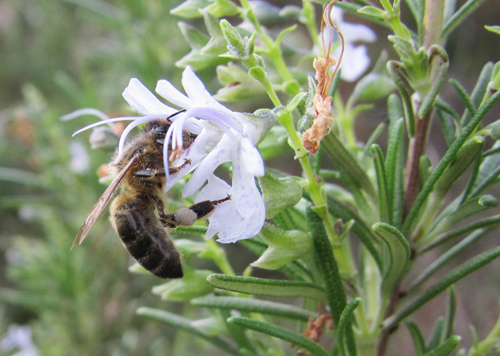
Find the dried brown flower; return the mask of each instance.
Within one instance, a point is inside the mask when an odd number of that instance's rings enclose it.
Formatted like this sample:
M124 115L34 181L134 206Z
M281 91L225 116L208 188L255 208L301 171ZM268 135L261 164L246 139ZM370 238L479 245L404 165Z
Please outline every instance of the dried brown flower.
M334 120L331 116L331 107L332 97L328 95L328 92L341 60L342 54L338 62L330 56L331 44L330 40L326 45L324 36L325 24L329 32L337 31L341 39L343 49L344 43L343 37L331 20L329 15L333 6L336 1L333 1L326 6L323 14L322 29L322 35L324 52L322 58L315 58L313 62L313 66L316 72L315 77L317 81L317 92L313 98L313 106L317 114L311 127L304 132L302 139L304 147L312 154L315 155L319 149L320 142L329 131L329 126ZM330 69L337 64L332 74L330 74Z

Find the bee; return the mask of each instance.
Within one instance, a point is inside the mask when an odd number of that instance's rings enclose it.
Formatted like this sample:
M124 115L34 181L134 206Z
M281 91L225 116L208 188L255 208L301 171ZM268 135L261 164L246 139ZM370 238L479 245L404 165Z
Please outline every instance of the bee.
M156 276L163 278L183 278L183 273L180 255L167 233L165 228L174 228L180 225L191 225L198 219L208 216L215 208L219 204L230 199L230 196L216 201L202 201L188 208L184 207L171 215L164 212L163 189L166 182L166 177L163 158L163 147L166 135L171 123L170 118L155 120L147 123L142 131L126 143L121 153L117 152L110 165L118 174L92 208L77 234L71 248L82 243L120 185L122 189L120 193L110 204L110 220L114 228L132 257L142 266ZM197 136L185 130L183 136L183 149L188 148ZM169 174L174 174L180 169L192 163L187 159L183 164L177 167L169 167Z

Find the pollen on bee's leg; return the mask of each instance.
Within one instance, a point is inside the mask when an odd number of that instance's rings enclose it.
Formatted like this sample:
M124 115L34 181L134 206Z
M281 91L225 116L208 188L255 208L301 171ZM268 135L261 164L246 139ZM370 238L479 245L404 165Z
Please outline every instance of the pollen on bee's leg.
M174 215L174 219L179 225L190 226L194 224L194 223L198 218L198 216L196 212L189 208L185 207L182 207L176 211L173 215Z

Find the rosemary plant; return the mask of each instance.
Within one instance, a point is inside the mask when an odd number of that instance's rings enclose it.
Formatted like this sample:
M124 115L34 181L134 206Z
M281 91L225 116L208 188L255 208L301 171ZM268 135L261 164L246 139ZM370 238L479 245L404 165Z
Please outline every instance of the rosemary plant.
M461 295L455 284L500 256L500 245L481 250L480 239L493 239L492 231L500 224L495 188L500 172L499 122L493 113L500 98L500 62L482 62L470 87L449 76L455 65L447 47L448 39L485 0L468 0L459 4L453 0L390 0L299 1L279 7L263 1L189 0L177 5L155 0L149 5L108 6L105 2L70 1L81 11L115 19L110 23L126 45L122 48L129 70L112 69L102 81L115 91L111 78L139 77L131 81L123 95L136 114L117 114L137 125L179 109L187 110L172 118L172 127L195 131L199 143L204 134L212 136L180 159L194 164L170 183L168 208L228 197L207 220L169 232L182 256L184 278L159 282L137 264L130 267L135 285L119 306L121 313L108 320L106 310L126 287L115 280L128 278L119 272L124 255L116 256L108 242L93 242L110 266L101 274L89 266L92 246L68 253L72 232L77 224L64 216L72 208L61 194L53 193L59 214L50 209L42 211L47 241L39 246L52 249L60 264L46 263L48 253L38 256L24 239L14 244L21 257L12 261L9 271L18 288L2 290L4 301L27 306L45 321L34 327L34 340L43 352L61 356L71 344L80 344L79 354L122 352L139 355L141 341L129 342L128 337L144 338L143 330L154 330L154 342L171 350L161 354L188 355L198 352L244 356L307 354L316 355L373 356L413 354L417 356L486 355L497 353L500 330L498 320L486 336L457 335L456 311ZM45 182L10 169L0 170L2 180L21 180L35 190L56 192L56 184L68 185L77 205L87 204L79 157L71 176L45 175ZM93 106L109 111L113 105L104 103L82 75L82 97L64 74L58 73L59 84L73 100L72 108ZM60 333L42 329L61 312L72 327L67 345L52 346L42 338ZM50 106L33 87L26 89L26 106L53 126L60 110L49 116ZM354 125L382 104L383 118L364 143ZM42 265L47 265L46 274L54 276L55 299L29 276ZM90 321L75 304L60 302L76 298L88 309L101 308L111 328ZM430 332L414 318L442 293L440 314L426 316L434 325ZM390 33L369 74L370 57L364 44L379 41L374 31ZM57 161L72 164L68 152L55 160L46 158L45 167L57 167ZM159 80L157 90L173 107L162 103L146 88ZM152 285L152 294L182 307L174 308L142 293ZM126 25L127 18L143 15L137 30ZM96 145L118 146L118 137L112 135ZM186 95L174 87L180 73L174 66L184 68L181 81ZM157 320L181 331L174 339ZM176 20L183 38L167 35ZM90 165L105 163L104 155L93 153ZM500 35L500 25L483 28L484 33ZM132 328L130 307L140 305ZM117 346L98 349L105 340L114 340ZM244 255L249 264L233 257L233 250ZM104 124L118 121L100 112ZM165 142L180 140L169 130ZM143 354L159 354L159 348L150 347ZM80 276L57 267L82 270ZM214 170L227 178L228 184L213 175ZM39 298L28 298L30 290L40 294ZM500 289L488 288L488 293L500 294ZM172 51L161 45L168 38ZM53 145L70 145L68 138ZM106 302L90 302L90 295ZM56 125L79 126L74 121ZM50 140L50 135L40 134L40 140ZM239 249L221 243L236 242ZM341 95L353 88L347 100ZM410 346L404 332L414 341Z

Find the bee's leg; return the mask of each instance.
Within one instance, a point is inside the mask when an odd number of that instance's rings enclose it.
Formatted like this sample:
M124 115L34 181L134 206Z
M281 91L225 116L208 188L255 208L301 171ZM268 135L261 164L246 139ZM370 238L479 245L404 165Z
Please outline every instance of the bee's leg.
M140 170L136 171L133 175L136 177L146 178L165 177L165 170L162 169L160 170L144 169L146 170ZM187 159L186 159L184 163L182 165L175 167L170 167L169 170L169 174L173 174L177 172L188 165L191 164L191 160Z
M164 227L173 228L177 228L178 224L175 220L174 214L165 214L164 209L164 203L161 199L157 199L156 202L159 219L161 223Z
M179 226L177 225L189 226L193 225L195 221L201 218L208 217L214 210L217 205L231 199L229 195L227 197L219 200L212 201L208 200L197 203L188 208L189 207L183 207L179 209L173 214L163 214L163 207L158 209L160 220L165 227L169 227L173 228Z

